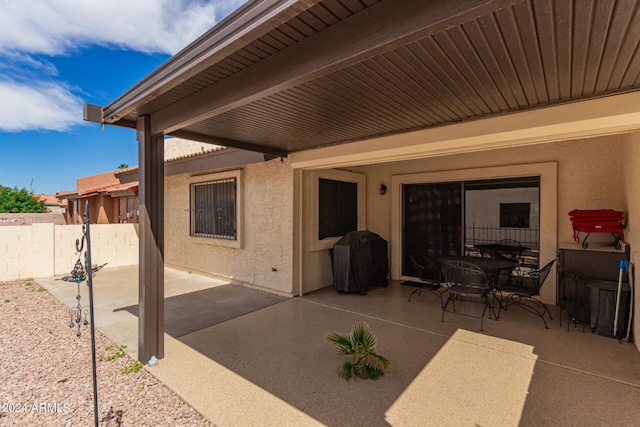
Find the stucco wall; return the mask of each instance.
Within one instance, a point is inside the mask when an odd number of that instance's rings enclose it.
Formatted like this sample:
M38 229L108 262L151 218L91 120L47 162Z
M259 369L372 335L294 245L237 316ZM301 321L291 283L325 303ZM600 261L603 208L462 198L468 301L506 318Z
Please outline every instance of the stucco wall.
M176 267L223 277L239 283L266 288L284 294L291 295L293 290L293 172L288 162L276 159L266 162L243 166L242 180L243 202L243 237L240 248L217 245L215 239L190 238L189 185L193 177L188 174L165 177L165 263ZM215 171L211 171L211 178L215 180Z
M629 158L626 145L630 144L629 136L616 135L451 156L446 156L354 167L344 169L366 175L366 227L390 241L392 236L392 194L379 195L379 187L382 182L389 186L393 175L442 171L455 171L537 163L553 163L557 165L557 195L554 199L557 204L557 236L548 253L554 256L557 246L574 244L572 227L567 213L573 209L612 209L633 210L626 201L633 199L632 194L636 189L622 173L623 167L630 171L638 168ZM248 165L243 168L244 236L241 249L200 242L189 236L189 182L195 178L188 174L166 177L165 215L166 227L165 261L170 265L228 278L235 281L266 288L287 294L295 294L292 260L294 244L293 205L293 172L288 162L277 159L269 162ZM329 250L309 252L303 236L301 281L304 292L332 284ZM307 186L302 185L302 197L301 230L309 226L308 197ZM597 242L599 236L592 236L589 241ZM550 299L556 292L548 288Z
M640 260L640 148L640 132L625 135L622 150L622 166L621 173L624 178L623 180L622 187L626 202L627 222L627 227L625 231L625 238L630 245L631 253L631 261L635 266ZM636 286L634 298L634 318L636 319L634 325L634 332L636 346L640 347L637 337L640 336L640 326L638 320L640 297L637 284L639 283L636 279Z
M388 196L374 196L381 181L390 183L393 175L399 175L424 172L444 171L444 177L448 174L459 174L456 171L513 165L541 164L554 162L557 166L557 206L551 210L552 214L557 212L556 242L551 241L554 237L545 236L546 225L541 224L541 262L545 263L555 257L558 247L575 244L573 240L573 230L567 213L574 209L624 209L624 197L621 187L623 179L621 172L622 152L622 136L608 136L590 139L550 143L541 145L483 152L454 156L446 156L427 159L368 166L364 168L369 177L369 193L371 198L378 199L376 208L368 210L368 223L371 230L385 237L390 236L392 254L398 254L400 235L394 236L392 222L389 218L392 207L392 199ZM542 291L542 299L552 304L556 298L556 284L555 275L551 275ZM548 192L556 189L545 187L544 179L541 185L541 212L549 211L549 203L556 202L556 199L548 199ZM595 234L589 239L593 245L602 240L612 239L610 235L606 236ZM519 173L519 167L515 167L508 173ZM547 216L541 215L541 220L549 219L548 212Z
M380 183L390 186L392 176L397 175L443 171L456 171L472 169L552 162L557 163L557 246L574 244L572 227L567 213L574 209L615 209L626 210L625 195L622 189L624 179L621 169L625 153L625 135L614 135L579 140L556 142L537 145L473 153L351 167L343 169L367 175L367 228L380 235L388 241L392 241L392 194L379 195ZM303 277L309 276L305 270L318 268L325 265L324 258L328 258L328 251L323 259L320 253L303 264ZM333 282L330 273L322 269L314 271L316 284L327 286ZM555 289L545 289L548 301L555 293ZM596 243L601 236L594 235L589 240ZM555 245L549 252L551 257L555 256ZM393 243L389 250L395 250Z
M329 237L319 240L319 218L318 214L319 192L318 180L321 178L356 183L358 190L358 230L367 230L366 215L367 208L366 183L366 175L360 173L356 174L336 169L332 170L312 171L304 171L302 175L302 210L301 223L302 229L301 244L301 254L303 266L301 277L301 294L307 293L333 284L332 263L329 250L341 237Z
M558 184L558 241L560 245L573 243L573 234L568 212L574 209L625 209L625 197L622 187L624 179L621 172L622 160L627 155L624 151L623 136L604 136L589 139L549 143L533 146L439 157L358 167L351 169L368 174L368 215L367 222L370 230L375 232L387 239L391 237L391 223L390 219L391 203L389 195L379 196L378 189L381 183L390 184L392 175L439 171L457 170L532 163L557 162Z
M165 139L164 148L164 159L173 159L190 154L211 150L217 146L207 143L193 141L181 138L170 137Z

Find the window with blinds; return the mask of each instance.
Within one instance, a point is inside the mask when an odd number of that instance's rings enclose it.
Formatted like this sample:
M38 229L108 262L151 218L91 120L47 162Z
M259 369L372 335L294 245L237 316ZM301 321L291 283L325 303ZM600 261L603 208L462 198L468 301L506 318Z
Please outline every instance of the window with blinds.
M207 237L231 240L237 240L237 193L236 178L234 177L191 184L191 236Z
M342 236L350 231L354 231L358 229L358 200L357 183L320 178L319 181L319 198L318 202L319 210L319 234L318 238L321 240L328 237Z

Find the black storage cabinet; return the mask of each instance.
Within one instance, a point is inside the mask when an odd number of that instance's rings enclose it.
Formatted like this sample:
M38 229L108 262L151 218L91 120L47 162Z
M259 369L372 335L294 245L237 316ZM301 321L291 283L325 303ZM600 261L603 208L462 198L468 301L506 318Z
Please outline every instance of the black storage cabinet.
M559 291L558 300L562 308L567 309L567 321L578 323L589 324L593 333L604 336L613 337L613 325L615 312L616 294L620 271L620 261L630 261L630 247L626 243L622 250L614 250L609 247L590 247L586 249L578 246L559 249L558 257L559 264L558 275ZM627 323L630 315L630 284L628 274L623 271L619 318L616 336L620 338L626 336L627 330Z
M332 255L334 290L348 292L358 292L365 295L372 286L386 286L389 271L387 241L375 233L367 231L354 231L346 233L333 247Z
M614 325L617 300L617 293L618 283L611 281L591 280L586 283L589 294L590 322L591 329L594 334L622 339L626 336L628 325L628 321L630 314L630 285L627 283L622 283L620 290L620 300L618 321L615 336L614 333Z

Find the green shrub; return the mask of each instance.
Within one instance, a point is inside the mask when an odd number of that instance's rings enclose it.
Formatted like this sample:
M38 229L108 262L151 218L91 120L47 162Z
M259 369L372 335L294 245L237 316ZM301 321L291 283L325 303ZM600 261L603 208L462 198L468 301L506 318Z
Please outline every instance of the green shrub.
M375 353L375 348L377 344L377 339L366 322L358 322L347 336L334 331L329 333L325 337L325 341L336 346L338 354L348 356L346 360L337 368L336 372L340 378L348 381L351 379L370 379L375 380L382 375L390 373L390 364L389 360L382 356Z

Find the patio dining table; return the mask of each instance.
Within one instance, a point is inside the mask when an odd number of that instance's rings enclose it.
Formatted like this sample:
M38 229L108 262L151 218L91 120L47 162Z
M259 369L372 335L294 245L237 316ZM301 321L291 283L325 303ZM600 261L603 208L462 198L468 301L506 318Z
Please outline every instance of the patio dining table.
M503 308L501 298L499 298L497 294L500 286L499 279L501 272L506 271L510 278L512 270L516 267L517 263L503 258L489 258L474 256L444 256L437 259L440 262L445 263L449 261L462 261L467 262L476 266L483 270L488 277L491 288L491 292L494 297L494 305L496 301L500 308ZM491 306L494 315L498 318L493 306Z
M498 287L498 277L502 271L508 271L509 273L516 267L517 263L513 261L502 258L490 258L470 256L444 256L437 259L440 262L444 263L450 261L464 261L475 265L483 270L487 275L491 281L494 288Z

